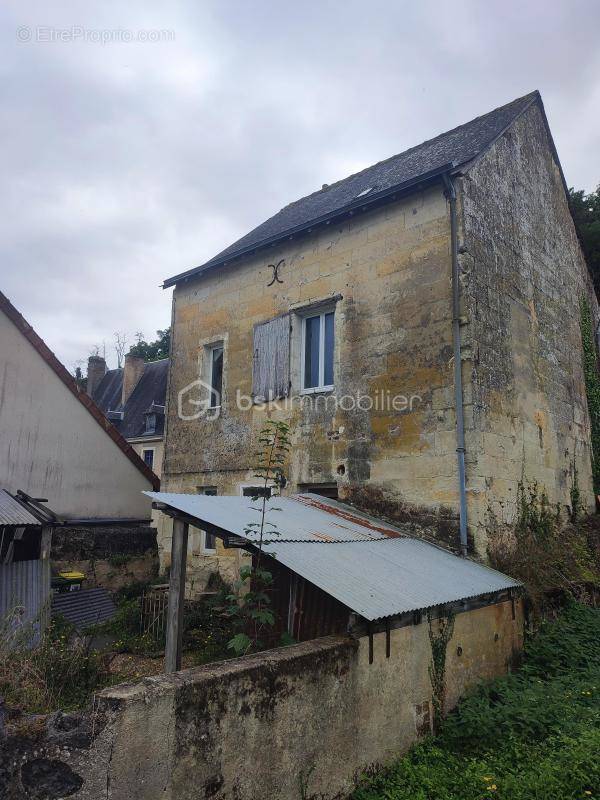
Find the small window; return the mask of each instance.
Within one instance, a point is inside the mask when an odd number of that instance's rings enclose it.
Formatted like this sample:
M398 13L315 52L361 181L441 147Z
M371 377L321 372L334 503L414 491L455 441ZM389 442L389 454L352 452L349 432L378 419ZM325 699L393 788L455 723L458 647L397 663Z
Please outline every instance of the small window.
M310 493L319 495L328 498L338 500L338 488L337 484L331 483L321 483L319 484L298 484L298 491L301 493Z
M143 449L143 459L146 465L151 469L153 468L154 453L154 449Z
M223 377L223 361L224 349L222 343L209 348L209 365L210 385L211 389L210 396L210 408L216 408L221 406L221 401Z
M208 531L202 531L202 550L206 553L216 553L216 536ZM198 490L200 494L211 496L217 496L217 487L200 487Z
M302 371L302 391L328 390L333 388L334 334L334 312L330 311L303 318Z
M271 487L257 486L243 486L242 489L242 496L247 497L252 497L256 498L263 497L270 498L272 493Z
M156 433L156 413L147 413L146 416L145 433Z

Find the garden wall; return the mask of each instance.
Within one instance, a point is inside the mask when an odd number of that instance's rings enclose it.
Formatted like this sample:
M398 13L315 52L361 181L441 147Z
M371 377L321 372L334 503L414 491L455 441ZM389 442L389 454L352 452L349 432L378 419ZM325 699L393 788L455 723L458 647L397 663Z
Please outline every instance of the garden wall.
M53 572L73 570L83 572L86 576L83 588L93 588L100 586L112 592L136 582L145 582L154 579L158 573L158 550L156 538L156 529L149 526L130 525L108 526L63 527L55 529L52 537L51 560Z
M416 738L430 730L431 706L429 627L427 621L391 631L389 659L386 655L386 633L374 634L373 663L369 663L369 640L330 637L225 662L147 679L136 685L125 685L105 690L99 696L92 725L87 717L81 724L91 735L81 748L74 739L60 747L47 742L47 733L20 752L15 739L10 752L10 775L5 772L5 794L9 799L31 796L17 791L35 773L37 795L49 798L71 796L83 800L193 800L299 800L303 797L327 800L345 797L363 770L386 761L407 749ZM469 686L504 673L522 645L522 607L506 602L459 614L447 652L447 702L451 707ZM58 780L52 785L52 774L68 778L70 789Z

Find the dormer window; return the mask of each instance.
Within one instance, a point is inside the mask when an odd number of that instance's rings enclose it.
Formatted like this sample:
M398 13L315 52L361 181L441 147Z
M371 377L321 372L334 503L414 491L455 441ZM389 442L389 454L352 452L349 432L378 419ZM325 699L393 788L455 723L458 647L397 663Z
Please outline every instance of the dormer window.
M145 433L150 434L155 433L156 431L157 416L156 413L147 413L145 416Z

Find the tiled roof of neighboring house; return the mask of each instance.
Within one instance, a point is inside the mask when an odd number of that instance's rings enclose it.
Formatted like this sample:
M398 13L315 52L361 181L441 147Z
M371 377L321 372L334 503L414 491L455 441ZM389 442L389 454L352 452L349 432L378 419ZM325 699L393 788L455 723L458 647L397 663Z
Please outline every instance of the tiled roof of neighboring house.
M402 533L398 528L337 501L311 494L273 498L279 512L267 510L270 522L277 525L277 531L263 536L264 552L370 621L474 598L481 598L521 587L517 581L480 563L456 555L435 545ZM248 529L248 523L260 515L250 498L146 492L154 501L181 512L193 525L197 519L199 529L207 525L256 545L260 535Z
M150 482L153 487L158 488L160 484L159 480L154 473L145 463L114 426L110 422L89 395L79 387L76 381L41 338L1 291L0 294L0 310L6 315L33 347L66 387L87 410L90 414L125 455L134 465Z
M123 368L119 368L107 371L93 393L94 402L100 407L105 414L110 410L115 410L120 407L122 391L123 377Z
M155 433L150 435L162 435L164 428L164 408L166 399L169 359L163 359L158 361L146 363L144 367L144 371L127 402L124 409L124 417L119 429L126 438L138 437L145 435L145 414L158 405L160 413L156 415L156 428Z
M165 288L182 280L269 245L340 215L346 214L352 208L366 209L394 192L419 184L426 178L454 170L471 162L479 156L528 108L537 101L543 110L540 92L534 91L467 123L326 187L290 204L204 264L168 279L164 283Z
M123 411L123 420L112 420L123 436L128 439L145 436L161 436L164 431L164 408L166 400L169 358L146 363L142 374L123 408L121 404L123 377L123 369L108 370L92 394L94 400L106 414L111 411ZM153 410L157 410L155 432L146 434L145 414Z

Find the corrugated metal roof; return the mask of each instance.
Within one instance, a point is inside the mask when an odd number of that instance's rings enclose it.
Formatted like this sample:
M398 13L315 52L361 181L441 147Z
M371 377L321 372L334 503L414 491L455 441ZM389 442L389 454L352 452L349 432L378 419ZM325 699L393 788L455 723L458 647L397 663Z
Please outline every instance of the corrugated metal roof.
M94 588L86 590L82 589L54 595L52 599L52 616L61 615L79 630L83 630L89 626L99 624L111 619L117 611L116 606L105 588Z
M517 582L498 572L473 561L455 555L434 545L409 537L360 543L341 543L334 547L313 547L298 543L277 544L269 543L264 546L264 551L368 620L373 620L471 598L520 586Z
M462 558L432 544L404 535L397 529L341 503L313 495L299 495L285 498L274 498L272 502L283 508L280 537L271 536L264 542L264 551L294 572L317 586L369 621L519 587L518 582L477 562ZM253 542L257 537L244 531L245 524L250 520L248 498L214 497L160 493L148 493L157 501ZM318 547L319 543L336 545Z
M31 525L40 526L40 521L34 516L17 500L9 494L6 490L0 489L0 526L27 526Z
M266 525L263 542L340 542L367 541L402 536L402 532L393 526L357 511L341 503L315 495L306 494L290 497L273 497L267 503ZM254 542L259 540L259 534L248 530L249 523L259 523L261 512L260 502L253 502L250 497L218 496L146 492L154 501L163 503L188 515ZM269 523L276 527L276 533Z

